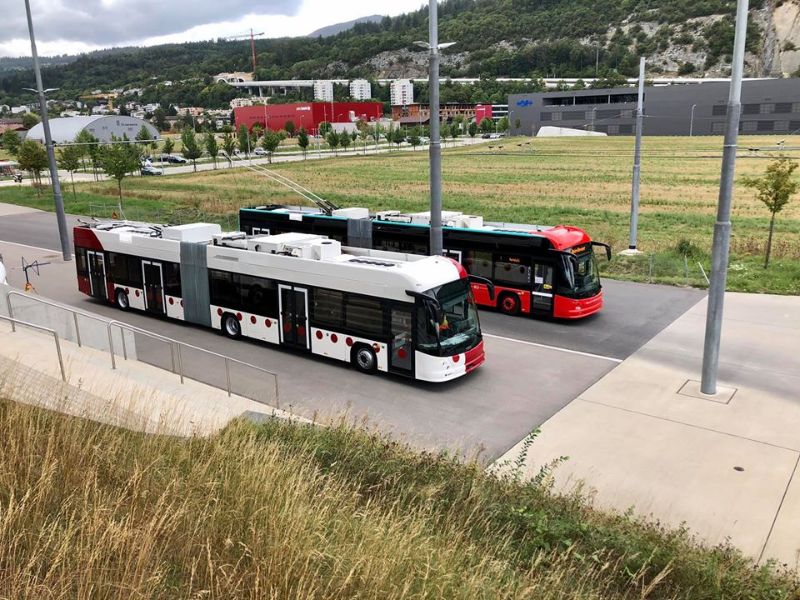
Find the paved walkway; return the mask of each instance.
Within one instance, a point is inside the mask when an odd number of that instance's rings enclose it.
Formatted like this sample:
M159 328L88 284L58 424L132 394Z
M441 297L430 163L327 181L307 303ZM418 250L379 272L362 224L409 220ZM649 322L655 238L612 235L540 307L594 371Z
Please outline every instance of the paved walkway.
M759 561L773 558L797 567L800 554L800 433L800 297L728 293L726 297L718 396L702 396L697 381L700 372L706 303L704 299L545 423L531 450L524 472L533 476L544 464L561 455L570 457L555 473L557 489L568 491L582 485L592 491L599 506L648 515L670 526L685 524L703 540L713 545L728 540ZM518 458L521 444L507 453L499 462Z

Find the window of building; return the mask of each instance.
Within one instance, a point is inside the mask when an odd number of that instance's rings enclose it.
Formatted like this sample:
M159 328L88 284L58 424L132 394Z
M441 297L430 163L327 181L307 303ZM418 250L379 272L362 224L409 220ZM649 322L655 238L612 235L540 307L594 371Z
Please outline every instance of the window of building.
M723 116L727 115L727 105L722 104L720 105L716 105L712 107L712 116Z
M612 119L619 118L620 114L620 111L614 110L600 110L596 113L598 119Z
M785 132L789 131L789 121L785 120L779 120L774 122L774 130L777 132Z
M774 121L765 120L757 122L757 131L762 132L769 132L774 131Z
M551 121L552 115L554 113L544 112L542 113L541 114L541 121Z
M610 135L617 135L620 133L619 130L619 126L617 125L610 125L608 126L607 127L607 133Z
M760 114L760 110L761 104L742 104L742 114L749 115Z
M800 121L796 120L794 120L789 122L789 132L793 133L800 132Z
M762 103L760 106L760 114L771 114L775 112L775 107L777 106L773 103Z
M757 130L757 121L742 121L741 124L741 132L753 132Z
M725 123L723 122L713 122L711 130L712 134L723 134L725 130Z
M629 124L623 124L619 125L619 134L624 135L629 135L633 134L633 125Z
M776 103L774 112L780 114L787 114L793 112L793 103L789 102L783 102L779 103Z

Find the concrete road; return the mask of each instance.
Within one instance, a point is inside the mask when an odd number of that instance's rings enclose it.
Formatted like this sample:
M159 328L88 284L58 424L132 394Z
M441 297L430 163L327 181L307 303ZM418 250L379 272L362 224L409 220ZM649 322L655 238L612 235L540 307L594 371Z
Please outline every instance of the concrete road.
M47 213L0 214L0 240L28 246L0 243L0 250L5 256L11 283L19 287L24 280L19 269L20 257L52 261L33 282L41 294L133 325L261 366L279 374L281 407L309 417L338 415L347 410L355 418L364 418L420 446L482 451L488 460L498 457L576 397L703 296L695 290L606 281L608 308L595 318L576 323L537 321L486 312L481 314L487 349L487 363L472 375L447 385L425 385L387 376L361 376L344 364L317 359L259 343L228 340L218 333L182 323L156 319L139 313L124 313L111 306L87 298L76 290L74 264L60 264L60 254L35 248L59 249L54 215ZM219 366L199 363L194 367L210 372Z

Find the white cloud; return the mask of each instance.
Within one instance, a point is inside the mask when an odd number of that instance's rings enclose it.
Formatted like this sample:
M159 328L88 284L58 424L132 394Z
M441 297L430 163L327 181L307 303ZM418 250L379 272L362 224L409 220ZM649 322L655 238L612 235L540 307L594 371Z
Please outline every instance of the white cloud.
M228 0L224 3L208 0L83 0L77 9L74 3L61 0L33 0L32 8L39 55L73 54L111 46L140 45L204 40L243 34L252 28L268 37L301 36L321 27L374 14L395 15L415 10L428 3L422 0L262 0L256 3L246 0ZM0 56L25 56L30 54L23 3L15 1L0 32Z

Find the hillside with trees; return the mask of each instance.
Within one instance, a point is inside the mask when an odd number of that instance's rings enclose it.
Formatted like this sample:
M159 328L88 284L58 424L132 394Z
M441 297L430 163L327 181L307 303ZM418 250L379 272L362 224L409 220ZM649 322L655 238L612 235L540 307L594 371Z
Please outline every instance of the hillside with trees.
M440 5L440 39L457 43L443 53L441 73L449 77L606 77L635 76L639 55L648 56L649 74L727 75L730 49L732 45L735 0L447 0ZM212 81L210 76L222 71L251 70L249 42L217 40L139 48L127 48L82 55L70 63L44 68L47 87L59 87L62 98L74 98L89 90L142 86L161 102L223 106L235 91ZM428 57L413 41L427 38L427 9L423 9L374 22L360 23L336 35L316 38L301 37L257 40L258 79L361 77L424 77ZM790 27L776 27L777 20L791 19L800 8L795 0L752 0L748 44L747 69L749 75L794 74L800 59L800 32ZM22 87L29 87L33 77L27 69L0 70L0 102L9 104L25 98Z

